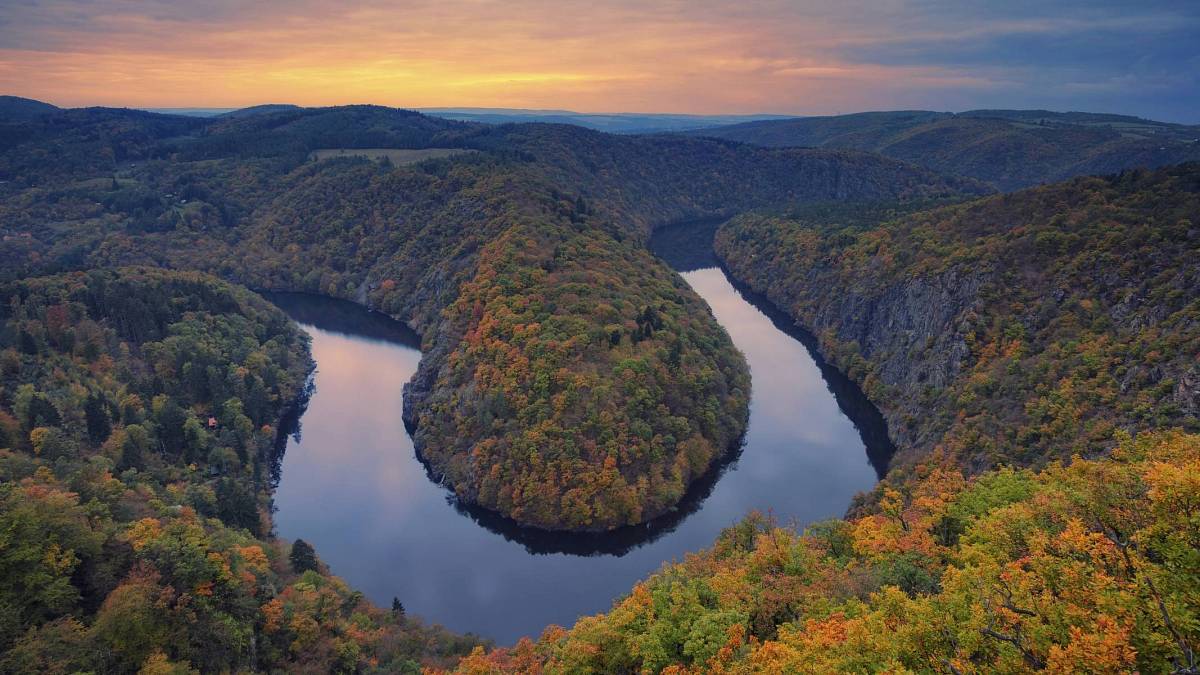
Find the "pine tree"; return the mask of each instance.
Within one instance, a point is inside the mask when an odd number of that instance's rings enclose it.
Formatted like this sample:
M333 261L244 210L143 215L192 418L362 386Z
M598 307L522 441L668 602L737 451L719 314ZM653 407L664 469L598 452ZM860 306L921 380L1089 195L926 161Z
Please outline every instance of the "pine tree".
M84 410L88 437L92 444L98 445L108 438L111 432L111 422L107 405L103 397L95 393L90 393L85 403Z
M302 539L297 539L293 544L289 557L293 570L298 574L307 571L318 571L318 561L313 547Z

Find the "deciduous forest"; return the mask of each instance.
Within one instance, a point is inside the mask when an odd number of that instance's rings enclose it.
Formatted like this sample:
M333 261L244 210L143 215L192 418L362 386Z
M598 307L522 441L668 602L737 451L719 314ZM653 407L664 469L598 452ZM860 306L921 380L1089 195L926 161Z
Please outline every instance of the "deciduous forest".
M369 666L387 670L416 670L419 663L446 662L480 642L374 607L322 567L299 540L291 547L270 537L270 486L282 412L300 398L310 365L306 337L277 309L250 292L198 274L127 268L39 277L4 284L0 349L7 401L0 411L0 530L4 533L0 553L0 670L7 672L214 672L251 669L309 672L352 671Z
M1059 149L1096 136L1096 164L1044 161L1026 173L974 171L959 141L919 156L836 140L849 124L857 138L895 132L896 117L821 122L828 148L762 147L699 135L614 136L569 125L463 123L380 106L265 107L205 118L108 108L66 109L22 104L0 118L0 665L2 672L717 672L1196 672L1200 633L1200 268L1200 165L1150 161L1108 132L1114 119L976 115L916 120L979 142L1034 136ZM426 470L463 502L538 531L604 532L668 514L697 480L730 453L745 431L753 383L744 358L700 296L645 245L655 228L699 218L719 221L714 250L729 272L815 335L820 353L879 406L898 451L885 478L839 518L797 528L751 513L706 549L665 565L602 613L504 648L407 616L401 599L381 609L335 576L308 542L275 537L271 494L288 421L302 409L313 364L304 332L251 289L309 292L354 301L407 323L422 337L421 366L405 388L403 415ZM392 162L401 150L431 151L429 160ZM1003 193L1099 168L1111 172Z

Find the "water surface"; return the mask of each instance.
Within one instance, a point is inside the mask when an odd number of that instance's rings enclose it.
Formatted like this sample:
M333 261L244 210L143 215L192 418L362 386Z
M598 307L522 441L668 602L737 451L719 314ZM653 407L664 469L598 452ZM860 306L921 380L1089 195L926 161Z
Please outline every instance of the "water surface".
M750 362L753 389L749 427L742 446L691 491L679 510L651 524L604 535L561 535L522 528L499 516L457 504L450 492L430 480L401 421L401 391L420 360L416 337L400 324L351 304L309 296L272 295L311 335L317 369L314 393L303 416L300 437L289 440L275 497L277 531L282 537L307 539L333 571L383 606L398 596L408 611L462 632L471 631L507 644L550 623L569 625L579 616L608 610L614 600L665 562L710 545L720 531L754 509L772 512L779 521L800 524L842 515L855 493L871 488L877 476L864 445L871 445L876 465L886 462L886 437L879 439L877 414L853 387L813 358L786 319L733 286L720 267L681 263L666 256L710 306ZM869 444L843 409L865 429Z

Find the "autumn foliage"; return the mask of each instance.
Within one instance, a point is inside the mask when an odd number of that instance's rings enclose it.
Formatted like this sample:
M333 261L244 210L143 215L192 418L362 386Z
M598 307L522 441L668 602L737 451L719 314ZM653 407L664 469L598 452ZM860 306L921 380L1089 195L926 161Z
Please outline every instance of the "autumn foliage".
M712 322L706 306L670 272L641 251L594 232L544 228L540 234L528 229L511 230L483 250L478 271L446 312L448 322L466 326L464 335L440 372L431 405L420 416L417 438L424 441L423 455L463 496L526 523L551 528L602 529L645 521L678 502L689 484L733 444L744 427L749 395L749 373L726 332Z
M818 334L823 352L862 387L888 418L890 433L900 449L897 467L940 446L962 465L979 469L999 463L1027 466L1077 453L1095 457L1111 449L1114 430L1181 428L1200 431L1200 280L1194 261L1200 256L1200 163L1106 177L1092 177L911 213L845 206L790 216L748 215L733 220L718 232L717 251L734 272Z
M305 336L280 311L252 293L198 274L125 269L33 278L0 286L6 304L0 307L0 664L1 673L137 672L168 673L241 671L338 672L417 670L422 663L447 663L479 642L380 610L321 570L293 571L285 544L270 537L269 496L280 414L301 395L310 364Z
M570 630L549 629L539 639L489 653L480 650L462 661L457 672L653 672L678 673L841 672L1051 672L1056 673L1185 672L1198 666L1200 642L1200 436L1169 432L1123 438L1110 459L1054 463L1039 472L1002 468L968 479L957 471L928 465L904 491L888 494L876 512L848 521L823 521L798 532L756 514L725 531L711 549L666 567L635 588L606 614L583 618Z

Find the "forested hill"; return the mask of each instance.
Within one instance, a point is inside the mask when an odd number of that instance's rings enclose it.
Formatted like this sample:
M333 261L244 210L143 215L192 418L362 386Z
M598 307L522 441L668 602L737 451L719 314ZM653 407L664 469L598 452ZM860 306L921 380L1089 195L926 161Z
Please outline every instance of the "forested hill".
M56 106L36 100L14 96L0 95L0 120L27 120L44 114L48 114L59 110Z
M784 118L784 115L706 115L638 113L583 113L561 110L511 109L496 108L421 108L421 112L432 116L455 120L497 124L539 122L543 123L570 124L605 132L624 134L651 133L689 130L763 119Z
M643 247L654 227L694 217L735 216L718 230L717 251L732 272L814 331L824 352L878 403L901 450L891 474L849 520L817 524L801 534L753 517L725 533L708 552L669 565L603 614L505 650L477 651L460 664L465 672L669 672L914 671L1197 671L1197 495L1200 376L1200 165L1078 179L998 196L982 183L857 150L774 148L685 136L621 137L555 124L479 125L369 105L198 118L99 108L0 118L0 415L0 672L399 671L448 662L475 642L373 607L325 571L309 547L269 539L269 468L279 416L310 366L299 329L239 284L348 298L402 318L422 333L423 357L403 410L426 465L463 499L544 529L603 530L663 514L745 429L749 383L745 362L695 292ZM993 111L957 121L1102 132L1121 119L1080 115L1065 119ZM981 160L996 148L966 144L953 152Z
M644 237L656 226L711 214L732 214L757 206L838 200L913 200L988 193L992 189L973 179L940 174L873 154L850 150L823 150L788 148L755 148L739 144L675 135L615 136L564 125L506 125L483 137L497 149L514 148L535 163L538 173L557 186L572 186L622 236Z
M740 434L746 421L748 382L744 361L694 292L642 246L651 227L673 220L755 207L814 200L936 198L986 191L975 181L949 178L881 157L843 151L759 149L710 139L613 136L572 126L540 124L492 126L448 121L374 105L287 111L206 120L109 109L73 110L27 122L8 123L0 162L3 272L11 277L64 269L137 264L204 270L260 288L312 291L363 302L409 321L423 336L426 355L407 395L406 415L423 458L460 496L528 524L549 528L600 529L646 520L667 510ZM390 149L379 162L359 158L309 159L316 149ZM406 165L404 149L467 150L449 157Z
M898 111L750 122L688 133L771 147L815 147L851 149L878 153L943 172L976 178L1003 190L1013 190L1081 175L1113 173L1135 167L1151 168L1200 159L1200 127L1158 122L1133 117L1082 113L1057 113L1033 110L980 110L957 114L926 111Z
M957 464L974 470L1002 463L1028 466L1077 454L1097 457L1113 445L1115 433L1177 427L1200 431L1200 226L1200 163L1152 171L1086 178L903 216L882 224L856 218L855 212L739 217L721 228L716 250L734 274L768 296L817 334L826 353L877 401L901 450L892 467L911 465L937 447Z
M709 549L668 564L617 601L608 613L581 618L570 630L551 626L536 639L487 653L481 647L458 665L457 673L827 673L1188 673L1200 666L1196 581L1200 571L1196 514L1200 474L1200 435L1148 433L1126 440L1112 458L1051 465L1040 471L1003 469L968 478L956 469L931 469L900 491L887 492L878 512L849 519L814 523L801 533L756 513L725 531Z
M725 531L708 550L665 565L603 613L490 653L478 648L456 672L839 673L843 672L1056 673L1191 673L1200 668L1200 498L1200 245L1200 164L1101 178L1086 178L921 212L892 204L803 206L784 215L744 214L719 228L716 247L729 269L817 334L824 352L879 404L902 451L886 481L848 519L813 523L801 532L756 513Z
M477 642L374 607L325 570L302 541L291 548L271 537L270 490L282 416L300 399L311 364L306 337L282 312L254 294L203 275L148 269L84 271L0 284L0 468L0 673L140 672L354 672L373 665L392 671L449 663Z

